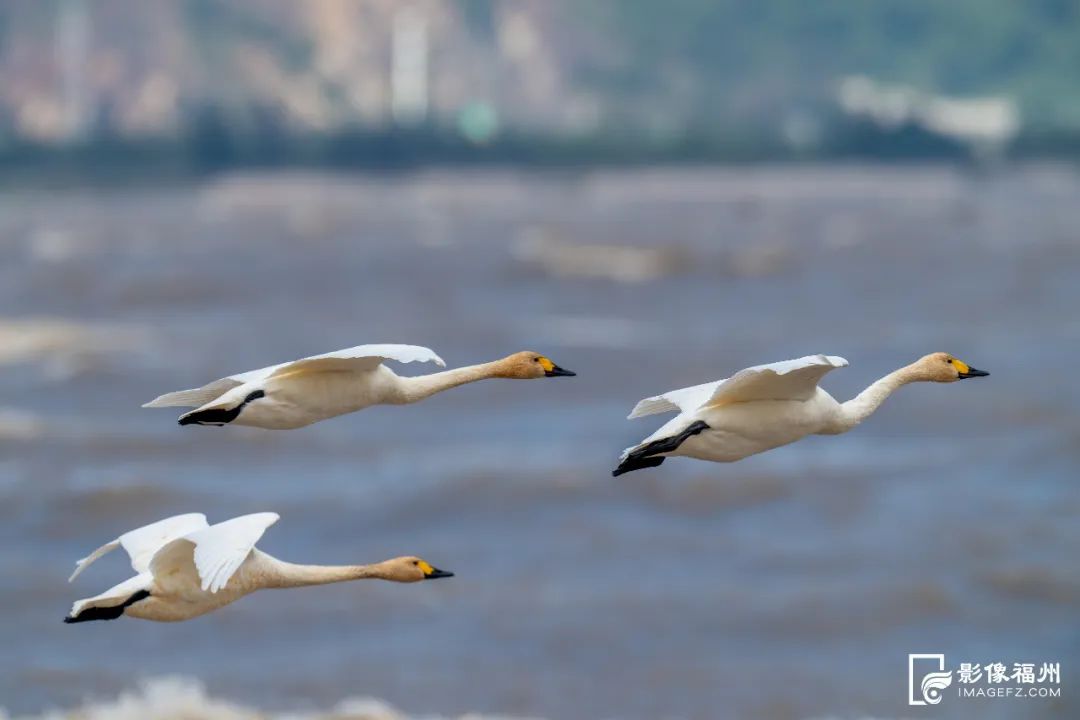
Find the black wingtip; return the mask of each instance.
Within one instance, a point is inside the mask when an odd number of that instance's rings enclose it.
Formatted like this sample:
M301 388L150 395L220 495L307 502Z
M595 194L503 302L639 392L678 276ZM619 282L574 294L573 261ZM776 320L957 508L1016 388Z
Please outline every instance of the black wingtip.
M182 416L178 420L179 426L196 425L222 425L232 421L240 414L241 408L232 410L212 409L191 412Z
M214 408L192 411L180 417L178 423L182 426L192 424L223 426L234 421L248 404L254 401L265 397L265 392L261 390L255 390L247 395L242 402L235 407L230 409Z
M64 623L69 624L96 621L116 620L124 614L125 609L140 601L150 597L150 592L146 590L141 590L131 595L123 604L107 607L84 607L77 615L64 617Z
M641 469L659 466L666 458L663 456L643 457L637 457L629 456L612 471L612 476L617 477L626 473Z
M657 453L673 452L685 441L689 438L711 428L703 421L695 421L677 435L653 441L630 452L627 456L612 473L614 477L639 469L659 466L666 457Z

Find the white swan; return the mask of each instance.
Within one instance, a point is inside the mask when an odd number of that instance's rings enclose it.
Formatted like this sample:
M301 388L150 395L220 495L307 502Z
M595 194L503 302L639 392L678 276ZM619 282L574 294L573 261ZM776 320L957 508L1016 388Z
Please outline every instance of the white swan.
M678 410L680 414L637 445L625 450L613 475L617 476L638 469L660 465L667 456L683 456L718 462L731 462L790 443L811 434L838 434L850 430L872 414L891 393L905 384L922 381L947 382L988 375L945 353L933 353L878 380L853 399L841 404L817 385L830 370L849 365L845 359L835 356L816 355L743 369L728 379L672 391L640 401L628 419Z
M287 588L364 579L378 579L406 583L454 576L415 557L401 557L370 565L338 566L297 565L279 560L253 547L267 528L280 518L276 513L266 512L238 517L210 526L202 513L175 516L128 532L78 561L70 583L91 563L119 546L127 551L137 575L96 596L76 601L64 623L115 619L122 615L142 619L167 622L191 619L225 606L250 593L267 588Z
M293 429L378 404L402 404L416 402L446 389L488 378L527 379L575 375L539 353L525 351L491 362L415 377L401 377L384 365L383 361L445 363L431 349L410 345L379 344L358 346L223 378L199 388L164 394L142 407L196 407L179 418L179 425L243 425L271 429Z

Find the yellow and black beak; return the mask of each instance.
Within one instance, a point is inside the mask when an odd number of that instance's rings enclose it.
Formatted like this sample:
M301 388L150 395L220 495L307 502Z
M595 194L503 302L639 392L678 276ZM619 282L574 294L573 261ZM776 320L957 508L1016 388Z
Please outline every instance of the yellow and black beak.
M957 358L949 358L948 361L956 370L958 374L958 379L963 379L988 376L989 373L972 367Z
M577 376L575 372L564 369L558 366L546 357L541 357L537 359L544 371L545 377L570 377Z
M425 580L451 577L455 576L453 572L444 571L434 567L425 561L420 560L416 562L423 574Z

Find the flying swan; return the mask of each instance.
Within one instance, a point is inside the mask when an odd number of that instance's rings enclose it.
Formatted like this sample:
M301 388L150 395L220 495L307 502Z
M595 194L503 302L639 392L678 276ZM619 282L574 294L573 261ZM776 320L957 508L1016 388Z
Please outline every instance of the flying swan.
M165 622L188 620L218 609L258 590L270 588L288 588L366 579L378 579L404 583L454 576L416 557L401 557L370 565L336 566L300 565L283 562L253 547L267 528L280 518L276 513L264 512L237 517L211 526L202 513L179 515L128 532L78 561L69 582L74 580L88 565L119 546L126 550L137 575L96 596L76 601L64 623L117 619L122 615L141 619Z
M445 362L429 348L411 345L375 344L359 346L222 378L199 388L165 394L142 406L148 408L173 406L197 408L179 417L179 425L243 425L271 429L293 429L378 404L400 404L413 403L450 388L488 378L528 379L576 375L538 353L523 351L495 361L414 377L400 377L382 363L387 360L402 362L432 362L444 368Z
M893 391L911 382L949 382L988 375L943 352L928 355L877 380L853 399L841 404L817 385L828 371L849 365L843 357L818 355L747 368L726 379L669 392L639 401L627 419L679 410L679 414L637 445L624 450L613 476L661 464L666 457L683 456L718 462L731 462L793 442L811 434L833 435L847 432L871 415Z

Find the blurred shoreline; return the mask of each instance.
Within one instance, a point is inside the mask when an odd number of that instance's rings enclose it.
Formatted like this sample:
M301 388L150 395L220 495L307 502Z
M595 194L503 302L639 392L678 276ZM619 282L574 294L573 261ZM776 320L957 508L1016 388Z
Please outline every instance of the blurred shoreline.
M312 171L357 174L402 173L432 169L578 170L656 167L737 167L888 163L901 165L946 164L982 170L1031 162L1080 162L1080 134L1022 134L1006 151L987 155L959 140L941 137L912 125L886 129L871 122L844 122L812 149L793 147L768 134L745 130L722 134L690 134L668 142L643 142L640 137L595 135L573 137L507 134L482 146L440 129L395 131L351 131L320 135L231 135L222 124L216 131L197 127L178 139L139 140L108 138L61 145L20 142L0 146L0 187L15 185L135 184L147 182L186 182L225 172L275 172Z

